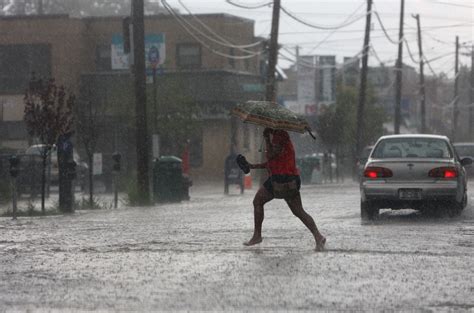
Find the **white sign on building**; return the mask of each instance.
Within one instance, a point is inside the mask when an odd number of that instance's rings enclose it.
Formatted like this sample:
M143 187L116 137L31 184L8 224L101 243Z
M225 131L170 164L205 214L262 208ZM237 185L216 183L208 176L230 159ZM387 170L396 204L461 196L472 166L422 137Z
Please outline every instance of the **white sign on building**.
M166 56L165 41L165 35L161 33L159 34L149 34L145 35L145 48L146 68L150 69L154 66L164 65L165 60ZM112 70L124 70L129 69L129 55L124 53L123 48L124 48L123 37L121 34L115 34L112 36L111 53L111 62Z

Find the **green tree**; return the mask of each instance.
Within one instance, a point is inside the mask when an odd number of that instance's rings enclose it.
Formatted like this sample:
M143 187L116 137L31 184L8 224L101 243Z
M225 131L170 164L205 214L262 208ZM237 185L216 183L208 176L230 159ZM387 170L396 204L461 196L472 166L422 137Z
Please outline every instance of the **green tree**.
M185 93L186 87L184 81L176 77L170 77L159 82L160 87L158 91L156 110L153 102L153 88L147 88L148 92L148 107L150 129L156 125L156 132L160 135L161 143L161 150L166 154L173 154L179 156L183 150L185 144L194 134L200 128L200 111L198 103L190 96ZM156 111L156 118L154 113Z
M356 136L357 109L358 93L356 88L348 86L339 85L337 89L337 100L335 104L324 109L322 113L319 117L316 129L323 144L329 151L334 151L338 154L350 153L355 148ZM383 134L383 124L386 119L383 109L377 105L375 96L373 91L370 87L367 92L367 102L365 107L364 122L364 131L362 135L362 143L364 146L373 143L377 138Z
M41 208L43 213L45 210L45 192L46 162L53 146L58 140L59 136L72 133L74 121L72 112L75 104L75 97L70 93L68 94L63 86L57 86L53 78L46 81L38 79L33 76L29 83L24 99L25 104L24 115L24 119L29 136L37 140L40 145L39 150L42 160L42 185L41 193L42 197ZM63 170L60 166L60 177ZM62 192L60 183L60 193Z

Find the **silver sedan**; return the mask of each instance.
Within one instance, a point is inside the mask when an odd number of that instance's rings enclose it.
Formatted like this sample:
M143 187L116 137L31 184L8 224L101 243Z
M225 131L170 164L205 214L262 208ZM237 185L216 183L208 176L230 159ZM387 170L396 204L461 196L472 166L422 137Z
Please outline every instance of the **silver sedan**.
M360 182L361 202L361 218L366 219L373 219L378 215L379 209L384 208L396 209L409 208L420 210L427 210L439 204L443 204L448 208L451 215L459 214L467 204L467 181L465 167L472 165L472 159L468 158L460 160L447 137L434 135L392 135L381 137L377 142L368 159Z

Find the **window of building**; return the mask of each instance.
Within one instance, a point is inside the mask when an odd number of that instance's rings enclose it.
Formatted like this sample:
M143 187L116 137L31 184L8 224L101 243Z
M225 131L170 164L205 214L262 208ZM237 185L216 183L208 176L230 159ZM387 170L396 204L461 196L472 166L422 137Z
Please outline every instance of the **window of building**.
M183 68L192 68L201 67L201 45L199 44L189 43L191 44L177 44L177 66Z
M100 45L96 47L96 69L98 72L103 71L110 71L111 69L111 49L110 45Z
M32 74L35 73L37 77L44 77L49 78L51 75L51 47L47 44L21 44L17 45L0 45L0 93L8 94L15 94L24 93Z
M249 58L245 58L247 59L244 59L244 62L245 70L249 71L250 67L250 62Z

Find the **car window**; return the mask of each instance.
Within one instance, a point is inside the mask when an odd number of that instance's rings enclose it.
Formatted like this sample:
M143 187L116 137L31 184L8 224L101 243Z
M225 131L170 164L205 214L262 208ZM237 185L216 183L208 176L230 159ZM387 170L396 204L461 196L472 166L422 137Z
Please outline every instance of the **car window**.
M423 138L388 138L380 141L378 145L376 146L373 154L373 158L440 158L445 159L452 158L452 153L447 142L441 139Z
M474 145L470 146L471 145L465 145L461 146L454 146L456 151L459 156L474 156Z

